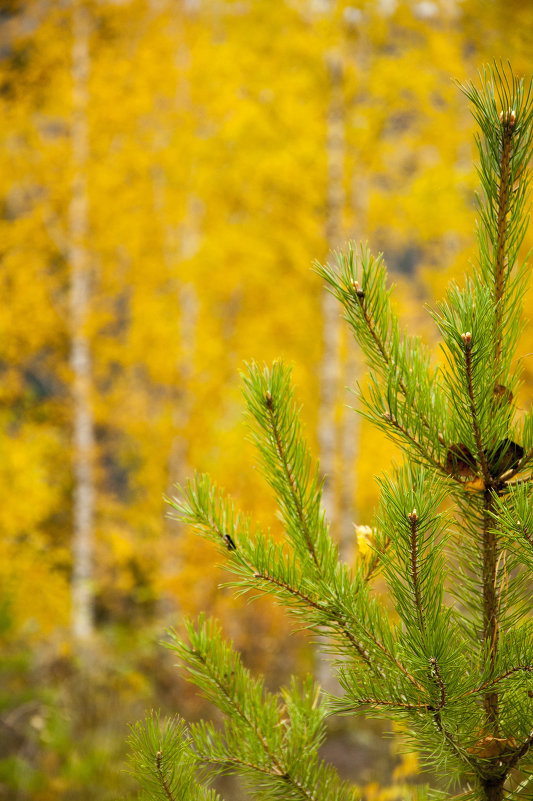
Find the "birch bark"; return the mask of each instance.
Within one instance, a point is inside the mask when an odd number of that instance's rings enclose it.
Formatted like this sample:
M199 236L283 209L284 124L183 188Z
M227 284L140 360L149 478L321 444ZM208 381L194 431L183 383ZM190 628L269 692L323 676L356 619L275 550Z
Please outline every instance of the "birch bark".
M335 298L324 288L322 302L322 322L323 348L320 375L321 396L319 409L318 436L321 471L324 475L323 505L333 534L337 534L338 522L338 504L336 474L336 459L338 439L337 413L339 382L342 370L341 359L341 319ZM331 53L327 61L330 79L330 97L327 124L327 201L326 240L330 251L340 246L342 239L345 196L344 186L345 148L343 81L343 66L341 56L337 53Z
M71 335L70 364L72 375L72 465L74 486L73 509L71 600L71 629L75 641L86 641L92 635L94 624L93 562L94 534L94 426L91 396L92 374L90 344L86 326L90 301L90 264L88 248L88 197L87 174L89 151L88 112L88 97L90 18L84 0L72 0L72 114L71 137L72 184L69 214L68 257L70 268L70 327Z
M341 318L336 300L324 287L322 299L322 325L323 347L320 371L320 385L321 391L318 421L319 459L324 481L322 501L332 536L338 536L339 514L338 450L339 440L339 429L337 416L342 365L341 349L342 343ZM341 55L336 51L328 55L327 65L330 82L330 94L327 118L327 198L326 239L330 252L341 245L343 232L343 217L345 201L344 179L345 161L345 114L343 90L343 64ZM315 675L321 686L332 693L337 689L330 662L325 658L319 645L315 653Z

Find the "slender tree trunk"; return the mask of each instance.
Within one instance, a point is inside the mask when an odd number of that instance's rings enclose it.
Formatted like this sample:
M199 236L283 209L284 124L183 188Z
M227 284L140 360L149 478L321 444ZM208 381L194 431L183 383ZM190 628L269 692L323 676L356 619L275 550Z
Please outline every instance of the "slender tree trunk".
M361 424L359 415L351 408L354 404L353 386L363 370L359 348L348 331L345 352L345 373L344 377L345 397L342 426L341 451L342 455L340 517L339 515L341 554L346 562L351 563L355 557L356 547L353 524L357 516L356 492L357 488L356 483L357 476L356 461L360 443ZM368 227L368 183L367 166L363 152L354 157L355 163L350 176L350 238L356 242L366 242ZM358 9L352 9L346 21L350 44L347 49L347 59L356 73L356 79L359 85L358 97L363 97L365 76L370 73L370 51L363 27L364 13Z
M356 463L360 440L360 417L353 409L355 398L353 391L355 384L363 369L357 344L345 326L346 343L344 353L344 373L343 377L344 397L341 425L341 441L340 445L341 463L339 495L339 539L341 556L349 565L353 561L356 549L354 530L354 524L357 514L356 495L357 485L357 476ZM364 242L366 237L367 221L368 187L361 159L359 159L354 173L351 179L350 203L353 220L350 226L350 238L357 242ZM358 61L359 73L364 74L360 54Z
M356 460L358 451L360 426L359 415L353 410L354 396L351 390L359 373L359 362L356 344L348 331L344 350L343 373L344 394L340 430L341 435L340 452L341 460L339 482L338 530L340 554L342 559L349 564L353 561L355 550L355 542L354 525L356 510Z
M338 490L336 479L336 464L338 437L337 410L342 369L341 354L341 320L336 299L324 288L322 302L322 318L323 346L321 370L321 390L318 431L321 470L325 476L323 502L332 533L338 533ZM330 251L340 246L342 240L345 197L344 184L345 148L343 78L343 68L341 56L335 53L329 55L328 64L330 79L330 99L327 124L327 163L328 167L326 237Z
M504 795L504 782L499 782L495 784L488 783L483 785L483 791L485 795L486 801L503 801Z
M322 299L322 324L323 346L320 374L320 402L318 422L318 432L320 467L324 477L323 504L332 535L339 535L339 448L339 424L338 415L341 381L343 377L342 362L342 323L336 299L324 287ZM342 242L345 199L344 181L345 159L345 114L343 90L343 63L339 53L330 53L327 63L330 79L330 96L327 121L327 200L326 239L330 251L340 246ZM331 692L336 690L330 663L324 656L320 645L315 654L315 671L319 684Z
M172 390L173 408L172 414L173 436L168 461L168 479L167 494L172 495L176 484L184 485L190 475L187 430L193 406L190 382L193 374L197 334L198 299L194 284L183 281L183 272L180 268L184 261L194 256L200 245L201 218L203 207L198 197L189 194L185 216L180 220L172 216L174 208L169 192L169 182L164 165L157 165L153 171L154 211L162 245L162 252L168 275L176 289L176 302L179 318L179 330L177 336L179 351L176 361L176 383ZM178 127L191 105L188 67L190 58L184 23L188 17L200 10L200 1L152 0L152 7L160 13L168 16L168 30L174 42L174 57L172 66L176 83L170 119L164 122L155 140L154 162L158 160L170 146L171 133ZM177 536L185 529L180 522L168 520L166 557L161 567L163 584L167 585L179 573L180 565L176 550ZM160 598L160 611L163 617L176 614L176 602L167 595ZM186 184L182 191L187 192Z
M72 191L69 212L69 230L68 253L70 268L70 315L71 337L70 363L72 374L73 447L72 456L74 487L73 510L73 538L72 545L73 563L71 584L72 602L71 628L74 639L82 642L92 635L94 620L93 571L94 503L94 474L93 470L94 428L91 397L92 379L90 346L86 326L89 307L90 284L88 242L88 203L87 172L89 145L87 109L88 105L89 46L90 24L89 12L83 0L72 0L72 73L73 101L71 139L72 173Z

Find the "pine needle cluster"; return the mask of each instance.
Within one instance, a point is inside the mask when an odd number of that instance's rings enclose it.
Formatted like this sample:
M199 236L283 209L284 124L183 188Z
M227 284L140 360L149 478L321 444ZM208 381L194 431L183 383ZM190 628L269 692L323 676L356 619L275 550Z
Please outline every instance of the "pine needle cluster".
M223 712L224 726L159 721L156 715L132 729L133 765L151 799L216 799L205 783L219 772L242 775L253 798L338 801L359 796L318 758L328 714L364 715L402 721L425 766L431 767L460 798L484 801L533 798L533 409L520 416L516 404L522 362L514 357L522 324L522 301L530 274L519 256L528 221L527 197L533 125L533 91L507 69L496 66L483 70L480 86L463 86L479 128L478 258L462 288L454 283L432 314L442 340L442 363L433 364L427 346L403 331L393 310L383 258L351 245L318 271L342 305L346 319L371 368L368 390L360 390L362 413L399 445L405 456L404 465L380 480L381 500L369 552L350 567L341 561L321 505L322 481L303 434L288 370L280 362L267 369L250 364L244 377L244 395L263 474L276 496L286 535L281 544L257 528L206 475L195 477L170 502L176 516L218 546L234 576L235 591L271 595L292 614L298 625L315 633L333 656L343 694L332 699L307 680L275 694L267 692L261 679L251 677L215 622L203 619L189 626L186 640L172 632L170 643L196 685ZM374 590L378 573L387 584L388 600Z

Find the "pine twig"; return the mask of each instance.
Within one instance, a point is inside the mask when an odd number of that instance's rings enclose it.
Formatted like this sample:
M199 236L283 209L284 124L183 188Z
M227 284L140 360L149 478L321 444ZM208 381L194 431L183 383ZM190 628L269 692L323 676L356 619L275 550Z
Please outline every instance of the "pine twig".
M520 665L510 669L501 675L488 680L474 690L469 691L461 697L482 692L489 687L502 681L520 671L527 672L533 672L533 665Z
M389 412L383 412L383 418L385 419L398 430L413 444L426 460L427 460L436 468L448 478L450 478L450 475L443 465L431 455L417 439ZM458 479L452 475L451 477L458 481Z
M503 129L500 163L500 180L498 190L497 235L495 273L495 325L496 347L495 357L498 364L501 360L502 350L502 327L506 264L507 217L509 208L510 184L510 171L512 151L513 135L516 119L516 115L514 110L509 109L506 113L502 111L500 117Z
M322 613L328 612L334 621L341 625L343 633L354 647L361 658L371 667L375 669L369 655L361 646L347 627L347 621L341 616L337 617L328 607L324 607L317 603L300 591L274 578L263 573L255 573L255 577L261 580L268 581L282 587L288 592L298 597L308 603ZM353 616L353 622L355 626L360 628L364 634L386 657L391 662L403 673L412 685L416 687L419 691L424 691L423 686L418 681L375 636L363 625L359 619Z
M267 391L265 400L267 409L269 422L279 459L282 466L289 485L292 498L298 517L300 521L309 552L318 570L320 570L320 566L309 527L293 473L287 457L277 424L274 412L274 402L271 393Z
M429 709L434 712L438 712L445 706L446 700L446 690L445 685L441 676L439 667L436 657L431 657L429 661L431 675L435 682L440 692L440 697L439 704L435 707Z
M166 778L164 774L162 765L163 755L162 751L158 750L156 754L156 765L157 775L164 792L168 800L169 801L176 801Z
M431 707L427 704L414 704L393 700L378 699L368 697L370 698L361 698L355 699L356 704L361 706L365 705L372 706L387 706L413 712L426 712L431 710ZM343 707L343 711L355 710L359 707L354 705L351 707Z
M346 623L342 617L335 618L335 616L328 606L318 603L301 591L282 581L264 573L254 573L254 578L264 581L272 583L283 589L288 593L299 598L308 605L321 613L333 618L335 623L339 625L343 634L349 641L356 651L358 655L369 667L374 668L367 651L358 643L356 639L346 626Z
M419 519L415 508L408 516L410 530L409 543L409 547L411 567L411 576L414 594L415 605L421 631L425 633L425 625L421 590L419 581L418 546L418 533Z
M387 351L384 343L378 333L372 319L364 302L365 294L364 290L360 288L357 281L352 281L351 286L352 292L356 299L366 324L368 330L375 344L387 367L391 364L391 358ZM407 387L401 376L398 376L398 386L404 397L408 397ZM423 424L430 433L431 431L431 426L425 415L420 415ZM441 445L445 446L445 440L443 435L439 430L437 437Z
M268 741L265 735L261 730L249 717L234 696L220 680L217 674L209 669L209 665L207 661L200 652L195 649L191 649L190 653L208 670L212 680L215 683L219 690L230 703L237 714L254 733L261 744L266 754L275 769L270 775L282 777L288 784L292 785L305 801L320 801L312 794L298 781L287 771L276 755L269 746Z
M371 558L370 558L366 567L364 578L365 583L369 582L378 568L380 561L382 557L389 547L391 543L391 538L387 536L381 549L374 551Z

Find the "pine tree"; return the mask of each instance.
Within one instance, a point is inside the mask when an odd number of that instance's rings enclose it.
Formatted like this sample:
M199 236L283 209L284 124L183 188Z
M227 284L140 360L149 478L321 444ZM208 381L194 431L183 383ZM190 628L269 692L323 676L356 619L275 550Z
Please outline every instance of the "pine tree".
M471 801L530 798L533 773L533 624L530 571L533 567L533 410L519 417L516 400L522 362L514 357L522 328L521 303L530 273L518 255L528 222L527 189L533 125L533 92L509 70L496 66L483 70L480 89L472 84L463 87L479 127L478 257L462 287L452 283L445 298L431 313L442 338L443 363L433 365L428 346L403 331L392 307L384 262L363 246L336 253L335 265L316 267L343 308L348 324L370 367L369 388L360 391L362 413L401 446L406 460L390 475L380 478L381 500L369 548L352 568L340 561L321 506L322 482L303 435L288 369L278 362L269 369L250 364L244 377L244 391L252 432L265 477L277 498L287 538L278 544L235 509L230 499L203 474L190 482L170 502L177 516L219 547L233 573L237 593L268 593L289 610L300 626L320 635L334 657L343 694L329 699L311 682L296 682L276 695L265 691L262 679L252 678L213 620L190 623L186 640L173 631L169 644L186 667L191 679L225 716L222 729L205 722L188 726L180 719L160 723L157 715L132 728L132 767L154 799L217 798L205 788L210 776L226 772L241 774L256 799L355 799L358 793L317 757L328 713L382 717L402 722L424 764L448 781L449 791ZM385 579L389 597L386 602L373 588L378 573Z

